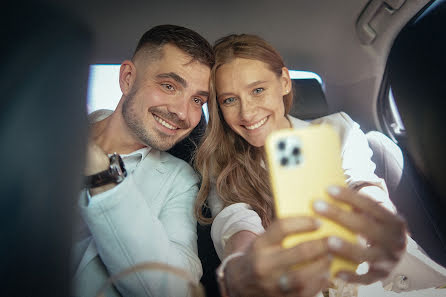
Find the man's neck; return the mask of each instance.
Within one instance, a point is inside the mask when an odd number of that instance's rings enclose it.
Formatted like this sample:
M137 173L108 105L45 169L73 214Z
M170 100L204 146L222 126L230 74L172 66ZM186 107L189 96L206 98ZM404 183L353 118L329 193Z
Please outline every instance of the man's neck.
M105 153L110 154L116 152L120 154L127 154L142 148L146 147L138 141L129 130L122 116L119 106L118 108L108 117L98 122L93 123L91 127L91 138L103 149Z

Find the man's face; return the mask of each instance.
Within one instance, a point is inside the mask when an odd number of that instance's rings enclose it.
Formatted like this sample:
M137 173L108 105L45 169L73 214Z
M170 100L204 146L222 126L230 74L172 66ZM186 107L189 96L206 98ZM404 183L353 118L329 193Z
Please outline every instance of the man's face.
M196 126L200 121L203 104L208 101L209 91L210 67L196 61L191 62L191 57L175 46L167 44L162 48L163 54L161 59L144 63L136 63L136 80L127 96L123 105L123 117L128 126L142 144L164 151L169 149L175 144L186 137Z

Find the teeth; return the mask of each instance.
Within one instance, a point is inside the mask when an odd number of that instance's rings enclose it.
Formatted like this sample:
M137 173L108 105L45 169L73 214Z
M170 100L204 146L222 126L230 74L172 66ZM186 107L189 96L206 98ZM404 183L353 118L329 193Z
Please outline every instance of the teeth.
M154 115L154 118L161 124L165 127L171 130L176 130L177 128L171 125L160 118L158 116Z
M264 124L266 122L267 118L266 116L265 118L255 124L254 124L250 126L244 126L249 130L253 130L258 128Z

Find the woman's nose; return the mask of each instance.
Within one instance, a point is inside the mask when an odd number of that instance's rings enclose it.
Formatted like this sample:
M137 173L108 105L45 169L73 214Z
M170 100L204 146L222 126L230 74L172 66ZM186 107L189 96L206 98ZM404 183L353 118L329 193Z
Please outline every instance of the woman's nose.
M240 116L243 121L247 123L250 123L251 121L255 116L256 111L255 113L256 108L255 103L249 100L241 100L240 111L239 109Z

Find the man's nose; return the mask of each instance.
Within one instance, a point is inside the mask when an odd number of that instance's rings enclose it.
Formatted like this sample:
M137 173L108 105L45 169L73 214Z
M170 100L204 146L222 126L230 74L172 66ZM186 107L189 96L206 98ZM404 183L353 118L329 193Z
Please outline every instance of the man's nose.
M179 119L185 121L187 117L189 105L188 99L183 97L181 98L177 98L177 100L172 100L168 106L168 111L172 113L176 114Z

